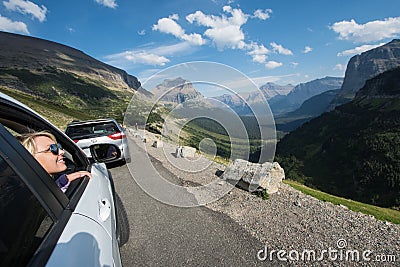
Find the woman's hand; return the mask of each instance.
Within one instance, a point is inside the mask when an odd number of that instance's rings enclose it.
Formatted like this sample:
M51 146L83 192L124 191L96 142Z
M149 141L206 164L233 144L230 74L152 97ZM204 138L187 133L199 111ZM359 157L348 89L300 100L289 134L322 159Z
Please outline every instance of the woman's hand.
M66 176L69 182L71 182L76 179L83 178L81 177L88 176L90 179L91 177L91 173L87 171L77 171L79 172L75 172L67 175Z

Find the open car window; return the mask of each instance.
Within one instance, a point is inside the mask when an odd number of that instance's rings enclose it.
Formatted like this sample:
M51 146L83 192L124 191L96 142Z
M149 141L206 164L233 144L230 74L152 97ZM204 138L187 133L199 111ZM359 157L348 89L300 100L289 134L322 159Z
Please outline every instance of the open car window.
M1 99L0 104L0 122L14 137L20 134L36 131L47 131L53 134L62 146L64 151L64 160L67 166L67 170L62 173L69 173L81 170L89 170L90 164L84 153L76 146L74 142L61 131L50 124L36 113L32 112L28 109L24 109L14 103ZM71 198L75 190L83 180L81 179L77 179L71 183L69 188L66 193L67 197ZM37 164L36 168L41 168L40 164ZM27 157L31 157L28 151ZM49 175L47 176L51 179Z

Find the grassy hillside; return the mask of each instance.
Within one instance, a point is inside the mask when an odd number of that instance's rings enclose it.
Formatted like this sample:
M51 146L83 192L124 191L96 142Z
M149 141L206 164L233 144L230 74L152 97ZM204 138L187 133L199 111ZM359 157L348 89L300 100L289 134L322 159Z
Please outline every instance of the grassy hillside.
M353 200L343 198L332 195L313 189L295 181L289 180L284 180L283 182L300 191L306 194L314 197L320 200L332 203L336 205L340 205L345 206L351 210L356 212L360 212L366 214L371 215L380 220L384 221L388 221L396 224L400 224L400 212L392 209L384 208L355 201Z
M319 117L307 123L293 132L287 135L277 144L277 159L284 168L287 176L307 185L332 194L380 206L396 208L400 208L400 75L400 68L390 72L385 73L367 82L365 86L353 101Z
M101 82L80 76L75 75L69 72L47 67L44 69L36 71L16 68L0 68L0 79L5 88L13 88L16 93L20 94L29 95L36 100L49 103L53 106L57 106L63 109L70 110L74 110L88 114L87 117L100 117L107 116L116 118L122 121L123 114L130 100L134 93L128 90L111 90L104 86Z
M1 61L0 74L0 90L14 97L50 119L54 123L62 128L73 119L83 119L112 117L122 122L127 107L134 95L139 95L138 91L140 84L137 78L120 69L114 67L97 60L74 48L57 43L33 37L3 32L0 31L0 57ZM131 114L137 115L134 109Z
M91 113L86 113L55 104L51 101L42 98L36 97L26 93L14 90L1 86L0 87L0 91L12 97L26 105L34 110L46 118L54 124L60 129L64 130L67 124L73 120L83 120L95 118L89 114Z

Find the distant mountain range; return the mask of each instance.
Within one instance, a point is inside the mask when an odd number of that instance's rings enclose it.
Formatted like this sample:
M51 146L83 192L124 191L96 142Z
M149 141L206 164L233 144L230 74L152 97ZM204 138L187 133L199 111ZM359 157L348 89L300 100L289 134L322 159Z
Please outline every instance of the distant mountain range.
M237 114L245 116L253 114L249 106L256 107L261 106L265 106L265 100L267 101L276 121L276 126L278 131L287 132L291 131L308 121L326 111L332 100L333 100L342 84L344 78L327 77L300 84L296 86L290 85L283 86L271 83L261 86L259 91L240 94L243 98L233 95L226 94L214 98L232 108Z
M249 115L253 114L250 106L254 108L259 105L265 106L266 102L267 101L276 96L284 96L288 94L294 87L293 85L284 85L284 86L273 83L268 83L261 86L258 91L246 92L241 92L240 96L231 94L226 94L219 96L213 98L227 105L239 115Z
M218 108L220 113L222 108L229 107L240 116L246 116L254 114L249 106L253 108L266 107L266 100L271 103L272 102L273 107L280 107L280 111L286 110L290 110L290 112L278 115L275 114L276 127L278 131L284 132L290 132L313 118L318 116L325 111L338 92L343 80L342 78L326 77L295 86L291 85L283 86L272 83L268 83L264 85L257 91L240 93L240 95L226 94L219 96L210 98L206 98L199 92L196 89L191 82L180 77L171 79L167 79L150 90L152 94L152 99L170 107L175 107L180 104L187 105L188 101L197 108ZM297 110L293 110L296 106L300 106ZM333 88L337 90L328 90Z
M308 121L326 111L327 108L338 92L344 78L327 77L300 84L296 86L290 85L283 86L272 83L268 83L260 87L260 90L251 92L241 92L240 95L226 94L209 99L204 97L201 93L197 91L190 81L177 77L179 78L167 79L149 91L154 95L152 97L165 104L172 105L181 104L189 100L195 100L198 105L213 107L225 105L229 107L239 115L244 116L253 114L251 108L265 107L268 101L276 119L277 125L277 129L286 132L293 130L305 122ZM210 101L214 99L218 101Z
M326 78L317 79L306 83L302 83L294 87L294 88L290 93L285 96L276 96L272 98L269 102L270 107L274 115L281 114L293 111L300 107L303 103L303 102L312 97L325 92L328 91L339 89L341 88L343 82L343 78L331 77L324 77Z
M198 91L196 89L191 82L180 77L175 77L177 78L165 79L162 83L157 85L156 87L149 90L153 95L152 97L164 103L172 103L179 104L192 99L195 99L199 101L206 102L205 97ZM291 85L283 86L272 83L268 83L262 86L261 86L259 91L240 93L245 98L243 100L235 95L230 94L226 94L219 96L213 98L227 105L235 110L238 114L243 115L251 113L245 103L250 104L261 103L265 106L265 101L261 101L262 95L267 100L275 96L288 94L295 87ZM215 105L214 100L212 105Z

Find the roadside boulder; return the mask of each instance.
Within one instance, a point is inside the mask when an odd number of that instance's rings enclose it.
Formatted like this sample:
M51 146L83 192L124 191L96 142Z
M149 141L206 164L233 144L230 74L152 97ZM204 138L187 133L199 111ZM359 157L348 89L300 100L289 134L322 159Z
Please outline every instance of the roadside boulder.
M196 148L191 147L187 146L183 146L181 151L183 159L184 158L194 158L196 153Z
M187 146L180 146L176 148L175 156L178 158L182 157L183 158L194 158L196 153L196 148L191 147Z
M272 194L278 191L285 176L283 168L276 162L266 162L262 164L256 163L252 163L241 159L237 159L228 166L224 172L223 177L226 181L234 182L240 187L246 190L251 192L255 191L259 189L266 189L268 194Z

